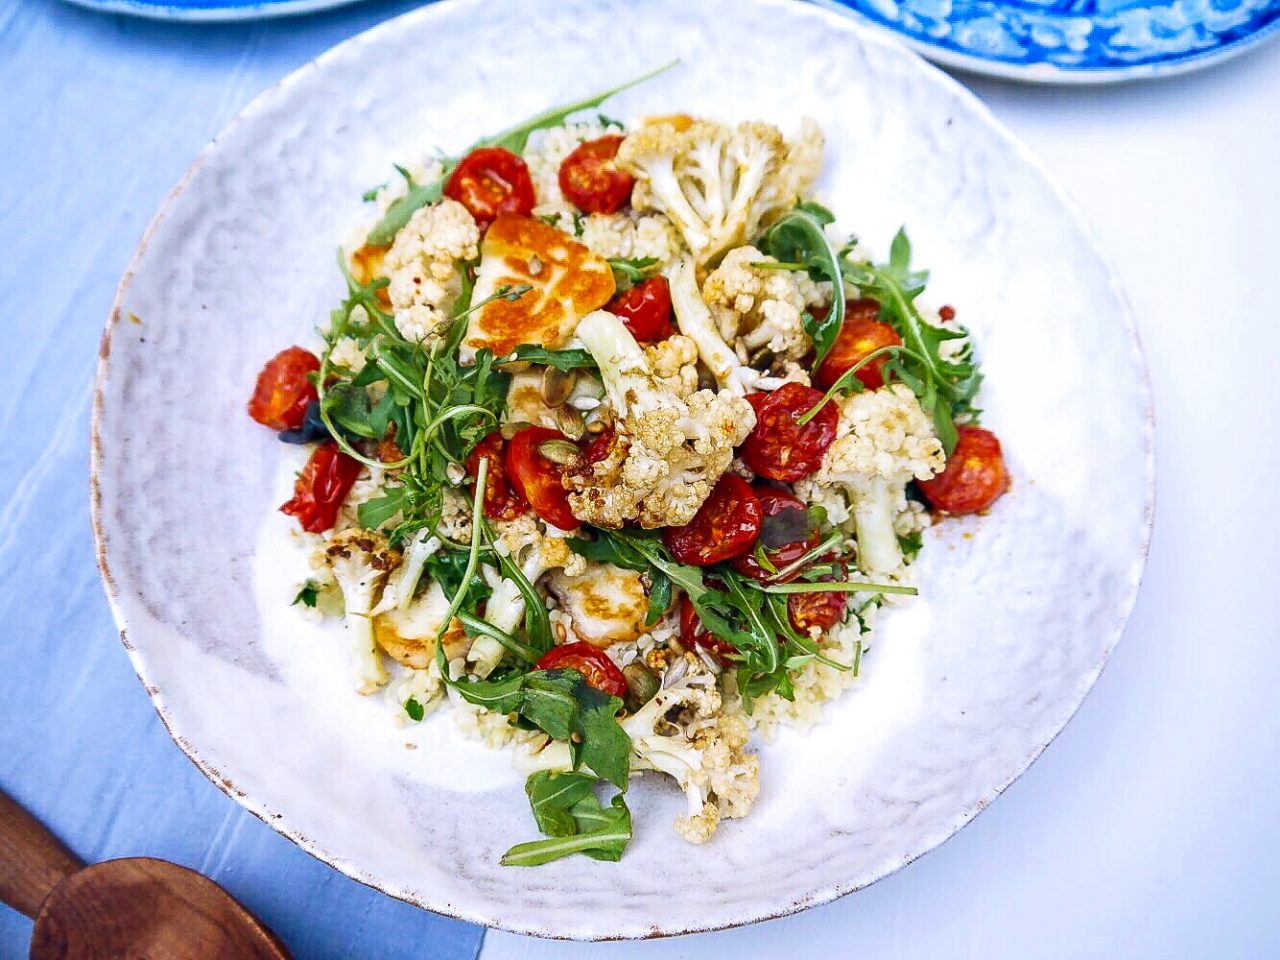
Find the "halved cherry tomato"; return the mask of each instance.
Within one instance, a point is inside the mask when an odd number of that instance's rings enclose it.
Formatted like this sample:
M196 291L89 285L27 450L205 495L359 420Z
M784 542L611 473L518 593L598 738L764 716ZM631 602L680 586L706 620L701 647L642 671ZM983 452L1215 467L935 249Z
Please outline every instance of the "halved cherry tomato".
M806 634L811 627L816 626L825 632L844 620L847 603L847 593L830 591L832 592L801 593L791 594L788 598L787 606L789 619L799 633Z
M721 658L736 652L736 647L731 643L710 633L703 625L692 603L686 595L681 599L680 612L680 638L685 647L691 648L696 646L705 649Z
M664 530L664 542L678 562L699 566L706 566L743 555L752 549L760 532L763 514L759 499L748 483L736 474L728 473L722 477L690 522L683 526L669 527Z
M761 477L787 482L794 482L816 471L821 464L823 455L836 437L838 411L830 402L802 427L795 422L822 399L823 393L794 382L788 382L774 392L750 394L746 398L755 409L757 422L741 448L742 458L749 468Z
M296 481L293 498L280 507L281 512L296 517L306 532L320 533L333 527L340 507L361 471L361 464L340 450L335 442L329 441L317 446Z
M930 480L919 483L920 490L931 505L940 510L953 514L973 513L987 508L1006 491L1009 483L1009 475L1003 460L1000 442L994 433L975 425L962 425L957 428L958 441L942 473Z
M248 403L248 413L257 422L278 431L302 428L308 403L317 398L317 390L308 375L320 369L321 362L315 355L301 347L293 346L282 351L266 363L258 376L253 394Z
M790 493L770 487L757 486L752 488L761 504L763 518L761 539L752 551L734 559L732 563L735 570L760 581L770 581L774 573L799 559L815 547L819 541L817 534L809 532L806 514L805 525L798 534L798 539L781 541L771 547L765 546L771 518L792 510L806 511L804 503ZM762 550L773 570L763 566L756 556L757 550ZM775 582L787 582L798 576L803 571L797 570Z
M487 458L488 462L486 486L483 503L484 515L492 519L512 520L530 509L529 505L522 496L513 490L507 474L507 460L505 446L500 433L495 431L479 442L466 459L465 466L468 476L473 479L477 476L480 458Z
M555 647L542 656L536 663L536 669L573 669L582 674L587 684L611 696L623 697L627 694L628 688L624 675L605 653L584 641L580 641Z
M616 297L604 309L618 316L638 342L651 342L663 340L673 335L675 331L671 323L672 305L668 282L664 276L656 276L642 281Z
M881 306L876 300L860 299L848 302L843 324L831 349L813 375L813 382L822 389L829 389L839 377L876 350L889 346L901 346L901 338L893 327L878 320ZM859 369L855 376L868 389L878 389L884 385L883 367L889 355L881 355Z
M563 434L551 428L530 426L516 433L509 443L507 454L507 473L513 491L527 501L537 515L547 522L563 530L573 530L580 526L580 521L573 515L568 502L568 494L562 483L563 468L540 452L539 447L549 441L572 442Z
M579 209L587 213L614 214L628 203L635 182L633 177L616 166L614 159L624 138L619 135L608 135L582 143L565 158L559 170L559 185L564 196Z
M519 156L502 147L481 147L474 150L461 160L450 176L443 191L445 195L467 207L482 231L501 213L512 213L527 216L532 213L535 203L535 193L527 166Z

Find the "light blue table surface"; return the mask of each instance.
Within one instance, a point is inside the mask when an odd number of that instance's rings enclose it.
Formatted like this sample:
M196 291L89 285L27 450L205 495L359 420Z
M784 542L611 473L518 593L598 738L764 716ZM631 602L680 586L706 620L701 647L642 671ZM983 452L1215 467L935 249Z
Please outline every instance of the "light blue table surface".
M1218 68L1169 82L1087 91L1054 91L983 81L970 84L1067 185L1109 249L1132 298L1150 363L1157 410L1159 512L1147 576L1125 639L1077 718L1023 778L955 840L870 890L795 917L732 932L651 943L572 946L491 933L483 960L811 957L875 959L1280 958L1280 709L1279 526L1274 505L1280 453L1275 254L1280 248L1280 47L1273 45ZM296 848L227 799L188 762L165 734L118 641L96 574L87 503L88 417L98 338L120 275L151 215L200 149L257 93L328 46L416 4L409 0L371 0L324 15L238 26L179 26L97 15L50 0L0 0L0 503L0 786L36 813L87 861L141 853L170 858L213 876L276 929L300 958L473 958L483 931L433 916L353 883ZM30 922L0 906L0 958L24 956Z

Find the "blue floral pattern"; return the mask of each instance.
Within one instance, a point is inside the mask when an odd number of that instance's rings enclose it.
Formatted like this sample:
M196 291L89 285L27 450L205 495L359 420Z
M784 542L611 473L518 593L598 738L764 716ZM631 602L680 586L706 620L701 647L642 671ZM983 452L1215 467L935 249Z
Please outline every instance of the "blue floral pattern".
M1047 63L1065 72L1112 71L1172 65L1193 57L1209 57L1280 24L1280 0L838 0L837 4L916 42L966 57L1015 67Z

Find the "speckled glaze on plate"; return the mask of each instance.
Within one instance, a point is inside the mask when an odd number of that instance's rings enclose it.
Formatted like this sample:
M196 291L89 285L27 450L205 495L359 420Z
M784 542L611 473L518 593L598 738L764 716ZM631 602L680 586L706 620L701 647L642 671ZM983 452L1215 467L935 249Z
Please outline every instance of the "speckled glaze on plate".
M815 0L895 33L925 56L949 67L1021 81L1067 84L1097 84L1170 76L1206 67L1242 53L1280 33L1280 0Z
M279 831L349 875L411 902L459 918L545 937L649 937L725 927L797 911L863 887L938 845L992 801L1055 737L1094 682L1128 617L1143 566L1153 507L1152 418L1143 362L1124 297L1089 233L1047 174L968 92L896 43L826 10L780 0L656 0L640 7L618 0L451 0L406 14L334 49L255 101L202 155L153 223L123 283L103 341L93 427L93 509L105 588L134 664L174 738L215 783ZM686 110L730 119L764 117L790 130L808 112L826 127L829 163L819 191L869 245L883 249L900 223L909 226L919 263L933 268L933 301L957 304L984 357L986 421L1002 436L1016 484L991 514L932 531L918 571L923 595L884 618L859 685L809 734L789 732L763 749L761 799L749 819L726 823L708 846L687 846L669 827L684 802L672 784L647 777L632 785L636 838L621 865L574 858L528 871L498 866L502 850L535 834L519 777L501 765L458 762L445 716L406 731L391 726L381 704L353 695L341 638L306 643L280 635L280 612L291 598L260 589L272 571L282 452L274 437L244 416L244 403L263 359L308 334L341 295L333 251L359 212L361 191L387 178L391 163L435 148L454 150L523 116L644 71L677 55L683 65L605 105L614 116ZM596 38L623 34L629 42L601 47Z
M197 22L223 22L261 19L317 12L351 4L361 0L64 0L72 4L103 13L131 15L150 19Z

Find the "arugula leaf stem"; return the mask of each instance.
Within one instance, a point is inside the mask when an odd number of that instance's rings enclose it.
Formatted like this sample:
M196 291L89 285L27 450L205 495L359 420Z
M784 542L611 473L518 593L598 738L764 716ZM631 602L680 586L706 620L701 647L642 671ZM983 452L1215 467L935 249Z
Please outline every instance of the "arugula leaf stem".
M763 592L775 594L797 594L831 592L856 593L874 593L916 596L919 589L909 586L848 581L846 582L834 582L771 584L760 585L758 589Z

